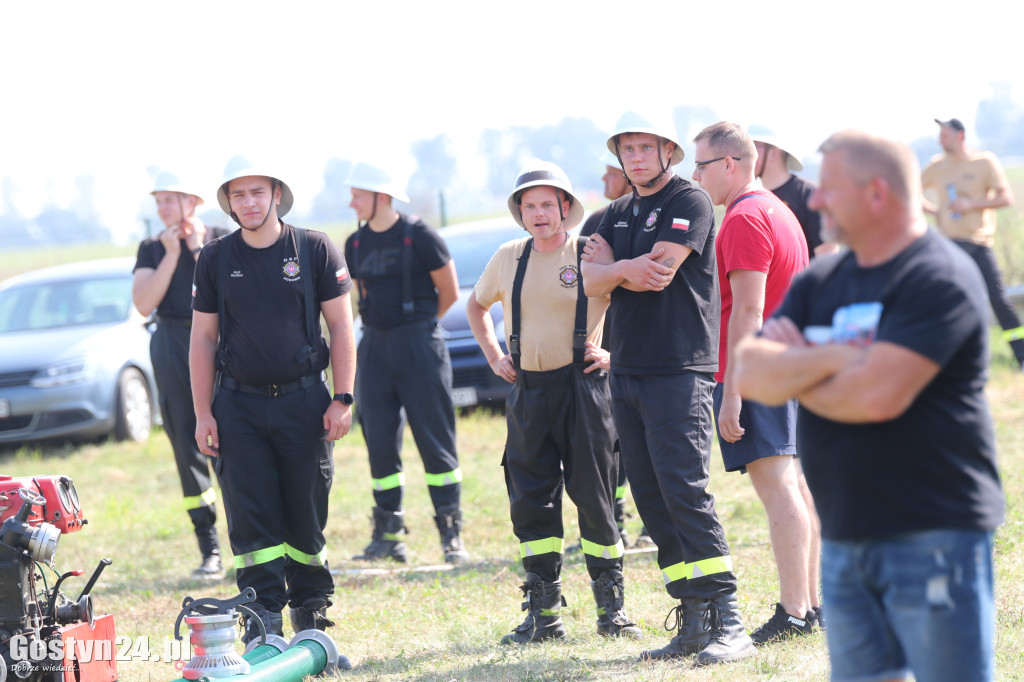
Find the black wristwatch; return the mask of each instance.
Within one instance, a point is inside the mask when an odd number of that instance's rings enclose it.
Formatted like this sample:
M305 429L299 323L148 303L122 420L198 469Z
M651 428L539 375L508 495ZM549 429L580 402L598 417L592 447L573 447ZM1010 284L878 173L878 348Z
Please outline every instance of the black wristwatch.
M344 405L349 406L354 403L354 398L353 394L349 392L339 393L333 396L333 400L341 402Z

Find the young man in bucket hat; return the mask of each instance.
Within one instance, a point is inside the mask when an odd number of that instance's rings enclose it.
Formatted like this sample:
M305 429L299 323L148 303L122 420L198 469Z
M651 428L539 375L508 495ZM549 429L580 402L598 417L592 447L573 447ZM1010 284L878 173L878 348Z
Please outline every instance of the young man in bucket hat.
M579 273L579 242L568 234L583 218L583 209L563 171L554 164L534 160L519 172L508 201L509 211L531 236L502 245L486 267L466 305L467 319L494 373L514 385L506 401L508 432L503 460L513 529L518 539L526 576L523 588L527 618L502 643L525 643L564 638L560 573L564 546L561 503L563 487L578 508L582 547L597 607L597 630L600 635L639 637L641 632L624 614L623 546L613 513L617 465L613 450L614 440L607 375L608 355L599 345L607 296L587 298ZM508 354L501 351L488 310L500 300L505 312Z
M726 662L752 655L754 650L738 610L732 558L707 485L712 438L712 392L718 361L720 295L717 280L714 215L708 195L671 171L685 157L673 124L631 111L621 116L607 144L617 156L634 191L611 204L597 233L588 239L583 258L583 275L588 295L611 295L611 373L612 405L622 456L638 511L658 550L658 560L669 595L681 602L674 609L676 634L666 647L641 653L641 659L661 659L697 655L698 664Z
M154 238L147 238L140 243L133 273L132 298L135 306L144 317L155 312L156 327L150 347L164 429L171 443L185 499L185 506L194 528L202 559L191 576L202 579L221 579L224 574L216 527L216 494L212 485L208 457L200 451L195 441L196 421L191 392L188 358L190 331L192 321L191 290L196 261L204 244L229 232L223 228L207 228L195 214L196 208L204 203L195 188L184 183L171 171L163 171L156 176L154 189L150 193L155 199L158 215L165 228Z
M392 205L393 198L408 203L408 196L384 169L363 162L354 165L347 180L360 227L346 240L345 255L359 292L359 310L364 331L358 349L357 397L359 401L359 417L367 447L371 471L374 502L371 541L355 559L368 560L391 558L405 563L403 492L405 481L401 458L403 408L422 459L446 563L461 563L469 558L462 541L461 470L457 456L451 361L439 321L459 296L455 266L441 237L418 217L401 214Z
M200 254L195 276L190 363L197 424L196 440L203 452L214 457L226 507L239 589L251 587L258 593L253 609L271 632L281 635L283 606L290 604L293 630L322 629L333 624L326 616L334 586L326 557L324 532L333 473L333 444L350 430L355 353L349 292L352 286L341 253L326 235L282 223L293 202L292 190L272 171L238 156L229 162L217 194L220 205L242 229L207 245ZM332 341L329 348L318 324L322 312ZM259 635L255 622L246 623L246 642ZM325 379L330 363L335 394L333 399Z

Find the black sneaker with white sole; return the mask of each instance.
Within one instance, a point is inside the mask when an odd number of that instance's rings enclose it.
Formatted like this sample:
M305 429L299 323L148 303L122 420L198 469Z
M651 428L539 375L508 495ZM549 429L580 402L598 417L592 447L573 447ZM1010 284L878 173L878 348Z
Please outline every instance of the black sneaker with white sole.
M811 634L812 630L812 623L806 618L798 618L787 613L781 604L777 603L774 615L750 636L755 646L759 646L796 636Z

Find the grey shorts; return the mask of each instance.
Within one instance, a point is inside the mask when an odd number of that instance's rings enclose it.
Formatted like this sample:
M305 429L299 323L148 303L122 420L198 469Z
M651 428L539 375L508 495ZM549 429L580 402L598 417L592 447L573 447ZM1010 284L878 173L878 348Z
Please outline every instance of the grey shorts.
M791 400L781 406L769 406L753 401L743 400L740 416L740 425L745 431L744 435L738 442L732 443L726 441L717 435L726 471L739 471L746 474L746 465L758 459L783 455L797 456L796 435L797 401ZM717 383L713 391L713 406L717 431L718 420L723 400L723 386Z

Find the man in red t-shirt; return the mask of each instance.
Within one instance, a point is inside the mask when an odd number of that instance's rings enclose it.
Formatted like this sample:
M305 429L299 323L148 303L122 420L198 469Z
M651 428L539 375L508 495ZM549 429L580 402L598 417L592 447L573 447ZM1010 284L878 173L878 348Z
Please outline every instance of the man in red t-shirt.
M696 138L695 180L709 193L714 204L727 207L715 247L722 302L719 366L713 397L719 441L726 470L748 473L768 516L772 544L779 575L781 597L773 616L750 637L755 645L810 632L820 610L818 595L818 520L796 454L796 402L771 407L741 398L732 376L732 343L752 332L781 304L794 275L808 266L808 247L795 214L770 192L757 187L753 176L758 153L749 135L736 124L721 122L704 129Z

